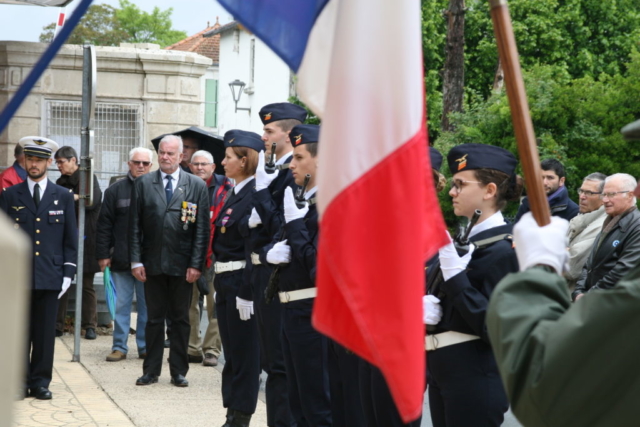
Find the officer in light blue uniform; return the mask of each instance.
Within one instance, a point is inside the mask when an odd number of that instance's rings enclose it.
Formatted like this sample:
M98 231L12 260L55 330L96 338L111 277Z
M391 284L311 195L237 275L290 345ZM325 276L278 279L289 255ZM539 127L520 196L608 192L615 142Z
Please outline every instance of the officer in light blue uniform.
M52 163L51 155L59 148L56 142L42 137L25 137L19 141L24 148L25 166L28 176L26 181L6 189L0 196L0 210L5 212L14 223L14 228L23 230L29 237L32 243L32 279L30 300L25 395L43 400L51 399L52 395L48 388L52 377L55 336L55 324L59 298L67 291L76 272L78 234L76 223L73 192L55 184L47 179L47 169Z

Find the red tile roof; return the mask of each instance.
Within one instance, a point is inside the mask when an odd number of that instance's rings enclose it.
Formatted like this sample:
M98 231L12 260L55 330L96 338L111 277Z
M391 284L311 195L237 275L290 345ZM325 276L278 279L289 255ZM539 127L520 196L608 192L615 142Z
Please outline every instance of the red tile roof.
M211 37L204 37L205 33L218 29L220 25L216 17L216 23L211 27L207 22L207 28L185 39L165 48L167 50L173 50L194 52L212 59L214 64L219 64L219 50L220 36L219 34Z

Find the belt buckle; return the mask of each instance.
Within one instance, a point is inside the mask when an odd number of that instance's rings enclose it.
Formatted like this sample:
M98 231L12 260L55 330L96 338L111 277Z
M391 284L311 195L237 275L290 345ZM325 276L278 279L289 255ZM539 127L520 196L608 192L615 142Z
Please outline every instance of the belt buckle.
M289 303L291 301L289 292L284 291L286 292L284 292L285 295L286 303Z
M438 340L436 337L436 335L427 335L428 346L432 347L432 349L431 351L437 350L438 348Z

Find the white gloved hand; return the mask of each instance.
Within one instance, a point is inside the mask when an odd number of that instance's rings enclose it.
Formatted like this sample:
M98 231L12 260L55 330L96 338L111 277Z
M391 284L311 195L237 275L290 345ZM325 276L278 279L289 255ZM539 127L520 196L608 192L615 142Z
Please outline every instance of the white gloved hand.
M249 301L238 297L236 297L236 307L239 312L240 319L244 321L249 320L254 313L253 305L253 301Z
M291 249L289 245L287 245L287 240L284 240L275 244L272 249L267 252L266 258L268 263L273 264L280 264L289 263L291 260Z
M265 167L265 153L261 151L259 154L259 160L255 175L256 181L256 186L255 184L256 192L266 188L270 185L272 181L276 179L279 174L279 170L274 171L276 172L270 174L266 172Z
M522 216L514 228L514 240L517 258L521 272L537 264L547 265L553 268L560 276L564 271L568 271L568 266L569 254L567 250L567 232L569 224L567 220L554 216L551 217L551 223L543 227L538 226L538 225L530 212Z
M252 210L251 214L248 221L248 225L251 229L255 228L259 225L262 224L262 221L254 206Z
M297 219L304 218L309 209L308 205L301 209L296 206L292 188L288 186L285 190L283 204L284 202L284 214L286 223L290 222Z
M437 325L440 321L442 317L443 311L441 306L440 301L436 296L432 295L423 295L423 320L424 324L429 325Z
M447 281L452 277L464 271L469 263L475 247L473 244L469 244L469 249L468 253L461 257L459 256L449 233L446 233L450 242L439 250L439 258L444 280Z
M68 277L64 277L63 280L61 292L59 293L58 298L59 299L64 295L69 288L71 284L71 281L72 279Z

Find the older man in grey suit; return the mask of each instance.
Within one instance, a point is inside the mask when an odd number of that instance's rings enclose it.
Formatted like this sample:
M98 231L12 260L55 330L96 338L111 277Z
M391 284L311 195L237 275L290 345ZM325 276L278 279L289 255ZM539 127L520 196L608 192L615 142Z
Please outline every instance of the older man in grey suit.
M192 285L200 276L203 269L210 231L209 216L209 204L207 188L202 179L184 172L179 167L183 154L182 140L179 136L169 135L161 140L158 147L158 158L160 170L142 176L134 182L130 210L130 255L132 274L145 285L148 319L146 329L147 353L143 366L143 376L137 379L136 385L147 385L157 382L161 372L164 343L164 320L166 315L172 322L170 354L170 365L171 383L179 387L189 386L185 376L189 368L187 354L188 340L190 331L189 310L192 294Z

